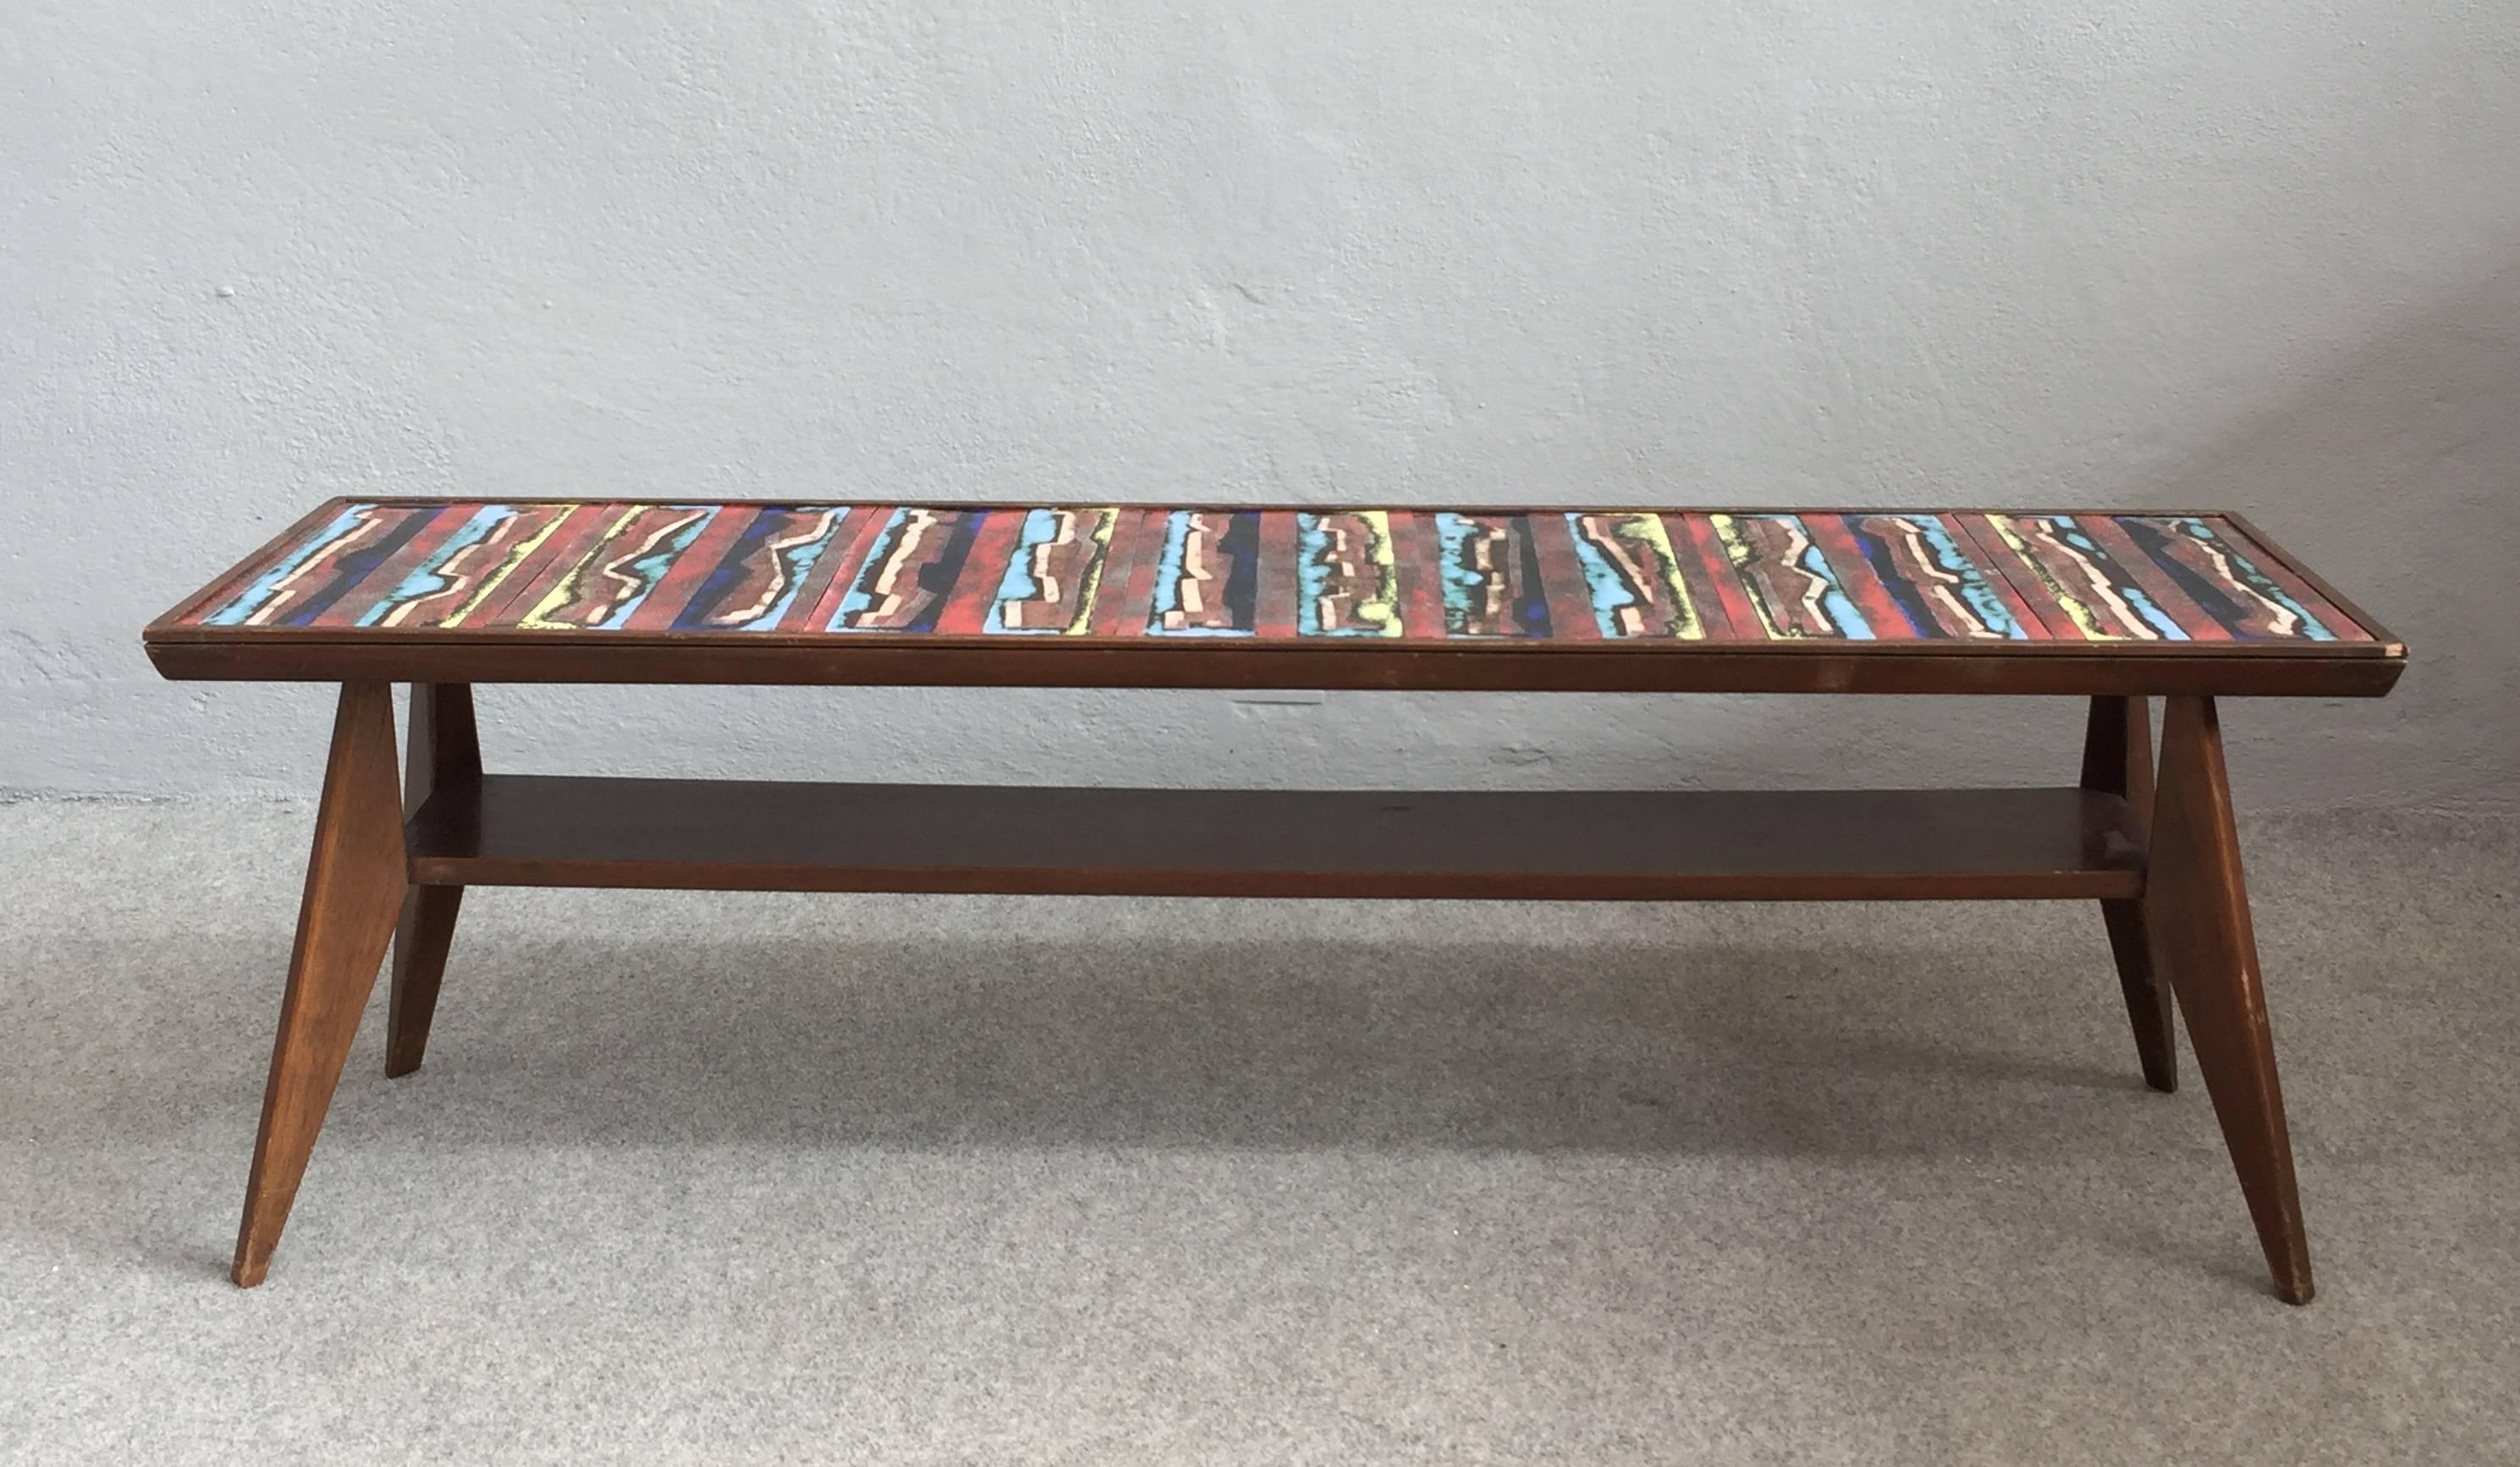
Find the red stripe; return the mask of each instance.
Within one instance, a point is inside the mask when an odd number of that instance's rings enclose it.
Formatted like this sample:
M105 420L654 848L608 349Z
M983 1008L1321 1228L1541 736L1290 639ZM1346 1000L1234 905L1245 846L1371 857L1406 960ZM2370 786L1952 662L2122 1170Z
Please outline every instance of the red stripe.
M1404 639L1440 640L1448 635L1442 593L1441 536L1432 513L1392 510L1386 512L1394 560L1396 597Z
M1142 633L1147 619L1144 613L1138 614L1133 625L1129 615L1132 586L1142 560L1159 561L1163 544L1163 511L1123 506L1114 523L1089 622L1089 636L1107 639ZM1147 579L1151 589L1153 574L1150 570Z
M404 524L428 511L405 506L371 507L359 511L352 525L339 534L313 544L318 548L294 568L261 604L248 614L248 625L267 626L289 617L296 606L323 595L345 578L343 559L390 538Z
M2067 595L2082 602L2093 617L2109 624L2104 640L2174 642L2178 638L2151 625L2134 606L2116 594L2121 572L2106 564L2106 556L2095 547L2088 553L2066 538L2076 522L2071 515L2042 512L2007 515L2033 549L2035 563L2068 588Z
M317 520L315 511L289 527L303 532L275 544L224 579L195 595L192 611L181 619L182 624L199 624L232 604L253 585L292 556L314 545L333 543L317 538L345 512L352 516L351 526L341 534L354 533L360 525L376 520L382 506L351 499L329 506L330 513Z
M504 558L505 547L518 539L520 526L528 537L536 516L520 509L507 518L490 523L483 538L442 556L433 573L440 584L438 588L382 607L380 629L413 629L440 627L481 588L485 579Z
M2228 642L2235 640L2234 634L2205 611L2172 580L2164 570L2134 542L2110 515L2095 514L2072 516L2072 521L2195 642Z
M333 506L334 514L316 525L292 527L305 529L305 533L281 542L239 568L236 572L197 595L194 609L182 620L184 625L199 624L230 605L249 588L290 556L307 546L312 538L331 525L341 514L362 508L353 503Z
M492 600L471 624L480 626L498 622L518 625L554 590L565 582L571 574L612 551L622 538L640 524L635 517L619 535L612 532L614 524L635 511L642 514L669 512L665 507L614 503L573 511L534 554L493 595Z
M2230 551L2242 556L2263 575L2283 590L2340 639L2366 642L2375 640L2369 631L2304 581L2265 547L2239 531L2227 519L2217 516L2198 516ZM2172 526L2167 532L2174 535L2182 533Z
M1664 514L1667 537L1672 541L1683 578L1710 624L1710 636L1734 641L1767 641L1767 633L1730 560L1729 553L1716 532L1709 513Z
M1589 584L1584 577L1568 521L1561 511L1546 511L1523 516L1534 539L1551 614L1552 637L1559 640L1602 641L1601 629L1592 603Z
M1147 509L1141 536L1142 551L1132 565L1122 593L1118 636L1143 637L1151 618L1157 581L1161 571L1168 510Z
M435 515L426 526L389 558L360 582L349 588L311 622L316 627L350 627L388 596L426 559L461 529L479 505L450 505L441 510L422 511Z
M1982 512L1950 515L2003 582L2012 588L2031 612L2031 619L2045 626L2053 640L2088 641L2088 637L2066 612L2034 568L2025 563Z
M785 631L797 629L809 616L827 589L837 576L849 546L866 532L869 510L852 506L818 505L804 508L831 511L834 517L820 553L800 582L779 623L767 630Z
M1810 515L1798 517L1833 573L1839 590L1853 601L1871 627L1875 640L1941 640L1939 628L1916 628L1855 540L1842 515Z
M1955 513L1929 517L1939 523L1983 583L1993 591L2031 641L2054 640L2054 633L2029 603L2011 579ZM1893 511L1883 511L1886 517L1915 518Z
M869 506L851 509L851 521L843 525L842 542L831 548L817 566L812 585L804 589L813 595L800 594L778 630L785 632L817 632L830 628L882 532L899 511L898 507Z
M1296 511L1267 511L1262 515L1254 615L1257 638L1290 638L1296 636L1297 620L1299 539Z
M599 536L604 525L631 507L621 504L522 507L522 523L513 539L531 540L543 527L558 524L549 537L492 588L487 598L467 618L463 627L474 630L495 626L514 611L517 605L557 561L564 568L574 559L559 559L569 553L570 542L590 542Z
M980 516L980 524L938 617L935 630L938 635L976 635L982 633L1030 511L1026 510L1011 509L992 511L968 511L963 512Z
M710 573L722 563L737 539L760 515L765 507L728 506L720 508L689 547L674 556L661 577L626 622L615 630L638 631L668 629Z

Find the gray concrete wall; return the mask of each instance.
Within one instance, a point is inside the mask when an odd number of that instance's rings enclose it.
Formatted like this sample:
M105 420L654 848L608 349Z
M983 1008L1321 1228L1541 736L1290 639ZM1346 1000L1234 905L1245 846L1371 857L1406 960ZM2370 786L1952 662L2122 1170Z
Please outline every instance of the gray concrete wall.
M2268 806L2510 807L2516 773L2509 555L2520 511L2520 8L2501 3L1881 0L1870 5L1470 0L1452 5L697 1L636 8L513 0L307 7L230 0L15 0L0 17L0 788L38 792L306 790L324 738L319 691L157 683L136 646L142 622L323 495L553 492L1154 500L2210 503L2251 512L2417 644L2417 667L2388 703L2232 709L2244 794ZM2078 710L2052 703L1365 697L1261 704L1215 694L624 692L489 694L491 757L509 766L976 778L1660 784L2047 778L2071 768Z

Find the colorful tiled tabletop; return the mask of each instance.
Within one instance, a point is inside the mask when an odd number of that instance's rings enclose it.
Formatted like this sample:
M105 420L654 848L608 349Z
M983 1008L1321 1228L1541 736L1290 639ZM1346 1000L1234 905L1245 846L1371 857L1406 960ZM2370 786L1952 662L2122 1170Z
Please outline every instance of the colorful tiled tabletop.
M159 624L193 637L357 630L384 636L735 636L1143 639L1392 639L1410 643L1851 644L2217 644L2343 653L2375 650L2380 639L2239 523L2219 514L2063 512L1377 510L528 501L524 502L343 502L328 506Z

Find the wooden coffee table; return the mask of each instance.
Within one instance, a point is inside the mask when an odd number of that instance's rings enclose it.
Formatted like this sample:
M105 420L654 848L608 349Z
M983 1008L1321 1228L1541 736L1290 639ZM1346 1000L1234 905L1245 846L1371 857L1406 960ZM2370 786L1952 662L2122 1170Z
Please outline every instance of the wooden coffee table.
M2146 1081L2175 1088L2175 993L2281 1298L2309 1301L2312 1276L2224 765L2218 696L2380 696L2404 672L2405 646L2236 515L2177 511L1385 510L399 500L328 503L147 630L149 655L167 678L338 682L340 704L232 1276L248 1287L265 1276L381 962L393 947L387 1074L420 1066L464 888L478 885L987 893L1604 900L2077 899L2101 904ZM497 776L481 770L472 687L507 683L2072 695L2091 699L2080 780L2057 788L1757 792L1441 792L950 787ZM389 685L412 684L408 771L399 781ZM2149 698L2167 698L2156 775Z

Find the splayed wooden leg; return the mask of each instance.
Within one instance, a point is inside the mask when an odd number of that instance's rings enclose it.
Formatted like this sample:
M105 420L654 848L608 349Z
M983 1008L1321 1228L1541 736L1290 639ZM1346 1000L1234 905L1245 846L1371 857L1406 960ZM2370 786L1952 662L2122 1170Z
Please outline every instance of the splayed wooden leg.
M292 1208L405 896L407 867L389 686L361 682L343 686L232 1274L241 1287L261 1283Z
M2120 899L2100 903L2143 1075L2150 1088L2168 1093L2178 1089L2178 1070L2173 997L2155 967L2141 902ZM2149 701L2145 698L2102 696L2092 699L2087 736L2082 782L2084 787L2126 797L2140 822L2150 824L2156 796Z
M407 896L393 941L385 1067L387 1078L403 1078L417 1071L424 1061L437 1000L465 889L460 886L412 886Z
M2217 710L2211 698L2176 697L2167 706L2149 885L2143 903L2157 966L2169 976L2185 1018L2195 1057L2220 1121L2280 1298L2299 1306L2313 1298L2314 1281L2241 865Z
M464 894L462 886L415 885L406 898L394 940L385 1072L398 1079L419 1070L424 1060L445 967ZM405 783L405 813L414 815L436 790L467 782L477 785L482 772L474 708L470 686L416 685L411 691L410 747Z

